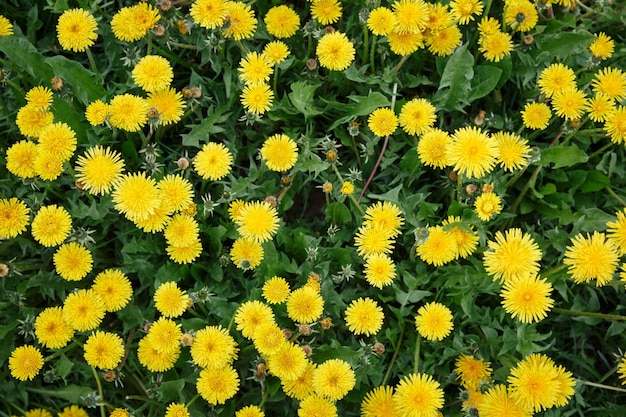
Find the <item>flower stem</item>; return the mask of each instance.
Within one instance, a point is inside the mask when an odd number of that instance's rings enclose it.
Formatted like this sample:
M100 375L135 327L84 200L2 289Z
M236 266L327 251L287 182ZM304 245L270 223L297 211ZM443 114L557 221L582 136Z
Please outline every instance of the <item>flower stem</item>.
M414 372L416 375L419 371L420 350L421 340L421 336L418 332L416 335L415 349L414 354Z
M408 60L409 55L403 55L401 59L394 69L392 70L392 74L396 74L400 69L404 63Z
M601 148L596 151L595 151L588 156L589 159L591 159L597 156L613 146L614 144L614 142L610 142L606 144Z
M376 35L373 35L371 45L370 57L369 61L370 65L370 72L372 75L375 71L375 61L376 41Z
M540 275L544 278L546 278L559 272L567 268L567 265L563 264L562 264L560 265L559 265L550 269Z
M608 194L610 194L624 206L626 206L626 201L625 201L614 192L611 187L608 186L604 188L610 193Z
M361 206L360 207L359 201L356 200L352 194L350 194L346 196L350 199L361 215L365 215L365 212ZM331 165L335 173L339 179L342 183L344 182L343 178L341 174L337 168L335 164Z
M396 345L395 350L383 379L381 384L382 386L386 385L386 384L389 379L394 364L397 358L402 342L404 335L406 325L406 321L403 320L402 326L399 337L398 337Z
M185 406L188 408L189 407L200 397L200 394L198 393L188 402L187 402Z
M610 314L580 311L566 309L556 308L551 308L553 313L569 315L574 316L587 317L603 319L608 320L619 320L626 321L626 316Z
M98 374L94 367L92 365L91 369L97 384L98 393L102 402L104 402L104 397L102 385ZM106 413L104 404L103 404L101 405L100 406L100 411L101 417L106 417Z
M88 47L86 50L86 53L90 64L91 70L99 79L100 77L100 75L96 65L95 60L91 51Z
M578 379L577 382L579 382L585 385L591 386L604 389L616 391L621 392L626 392L626 389L602 384L583 380Z
M369 49L369 32L367 26L368 25L363 25L363 34L364 38L363 45L363 49L362 64L365 65L368 63L368 59L369 53L368 55Z

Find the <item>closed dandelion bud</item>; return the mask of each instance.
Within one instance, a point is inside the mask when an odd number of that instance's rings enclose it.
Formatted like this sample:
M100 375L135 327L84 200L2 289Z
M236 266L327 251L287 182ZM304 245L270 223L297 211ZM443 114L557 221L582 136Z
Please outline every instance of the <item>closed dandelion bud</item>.
M190 162L187 158L183 157L182 157L177 160L177 165L179 169L183 170L187 169L190 165Z
M147 117L150 119L158 119L159 117L159 112L157 108L153 107L149 109L147 113Z
M532 146L531 151L529 158L528 157L529 164L533 163L537 163L540 162L541 158L541 152L539 148L537 147L533 147Z
M466 390L462 390L460 393L459 398L461 401L465 402L469 400L470 398L470 392Z
M484 184L482 188L482 192L485 193L489 193L493 192L494 188L493 184Z
M325 317L319 321L319 323L322 329L326 330L330 329L333 325L332 320L330 317Z
M282 330L283 334L286 339L290 339L292 336L292 332L291 330L287 328L283 328Z
M189 29L186 22L183 20L178 20L177 23L177 28L179 32L180 33L184 35L188 34L189 30Z
M310 272L308 276L308 280L314 280L318 282L321 282L321 278L320 275L314 272Z
M337 30L334 27L330 26L326 26L323 30L324 35L332 33L333 33Z
M471 195L475 192L477 191L477 186L473 184L467 184L465 188L466 194Z
M192 96L192 98L197 99L201 98L202 96L202 89L199 87L193 87L190 89Z
M181 345L185 347L191 346L193 342L194 338L192 334L188 333L184 333L181 337L180 342Z
M366 8L364 8L360 10L359 15L359 23L363 25L367 24L368 19L370 14L370 10Z
M181 91L181 93L185 99L189 100L190 99L194 96L193 95L190 89L186 87L183 87Z
M523 37L523 43L526 45L530 45L534 42L534 38L532 34L528 34Z
M159 8L163 11L168 11L171 9L172 5L172 4L171 0L161 0L159 3Z
M379 342L375 342L373 346L373 353L378 356L382 355L385 351L385 345Z
M266 376L267 369L266 368L266 363L262 362L258 364L257 363L256 370L254 377L257 382L260 382L264 380Z
M278 204L278 200L277 199L275 196L271 195L272 196L267 196L264 200L264 202L269 204L273 209L276 209Z
M449 179L454 182L456 182L458 179L458 172L456 171L451 171L449 174Z
M155 36L160 37L164 36L166 30L164 26L160 24L158 24L154 27L153 31L155 35Z
M300 347L304 352L307 358L311 357L313 352L312 348L310 345L306 344L307 345L301 345Z
M424 243L428 240L429 234L428 228L419 228L414 232L415 238L417 244L420 245Z
M492 388L493 385L492 384L488 382L482 381L479 385L479 391L483 394L485 394L488 390Z
M281 182L283 186L287 186L291 184L292 180L293 179L289 176L284 176L281 178Z
M117 377L117 373L113 370L107 370L107 371L103 373L103 379L108 382L113 382L115 381Z
M570 127L574 129L578 128L580 126L580 122L581 122L579 118L575 118L577 119L570 119L569 122Z
M306 66L309 71L315 71L317 68L317 61L315 58L311 58L306 61Z
M311 330L309 325L305 324L300 324L298 328L298 332L302 335L305 336L307 336L311 334Z
M333 186L331 182L326 181L322 186L322 190L324 193L328 193L332 192Z
M474 124L477 126L480 126L484 124L486 112L484 110L480 110L474 120Z
M147 333L149 332L153 324L153 322L148 322L144 324L144 332Z
M4 278L5 277L9 274L10 270L9 266L8 265L4 263L0 263L0 278Z
M326 151L326 161L332 163L336 161L338 157L338 154L336 150L332 149Z
M51 80L51 86L53 91L58 92L64 89L64 82L61 78L54 76Z

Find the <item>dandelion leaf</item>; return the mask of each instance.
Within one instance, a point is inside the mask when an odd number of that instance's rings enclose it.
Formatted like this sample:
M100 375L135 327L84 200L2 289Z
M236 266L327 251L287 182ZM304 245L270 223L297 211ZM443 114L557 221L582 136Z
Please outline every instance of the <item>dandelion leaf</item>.
M467 49L467 45L463 45L456 50L450 57L444 68L438 90L433 98L433 103L441 110L451 111L455 110L462 111L464 106L469 104L472 85L472 80L474 76L474 57Z

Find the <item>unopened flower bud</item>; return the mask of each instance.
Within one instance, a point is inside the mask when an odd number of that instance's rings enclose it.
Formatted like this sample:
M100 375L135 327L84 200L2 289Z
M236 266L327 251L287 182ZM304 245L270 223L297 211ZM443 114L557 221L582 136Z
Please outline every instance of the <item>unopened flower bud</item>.
M311 330L309 325L307 324L300 324L298 328L299 333L304 336L308 336L311 334Z
M465 188L466 194L471 195L475 192L477 191L477 186L473 184L467 184Z
M456 182L458 179L458 172L456 171L451 171L449 174L449 179L454 182Z
M373 353L378 356L382 355L385 351L385 347L382 343L378 342L376 342L373 346Z
M58 92L64 89L64 82L61 78L54 76L51 80L51 86L53 91Z
M193 335L189 333L186 333L181 336L180 343L181 345L186 347L191 345L192 344L194 339Z
M484 110L480 110L478 114L476 116L474 120L474 124L477 126L480 126L484 124L486 112Z
M172 5L172 4L171 0L161 0L159 3L159 8L163 11L168 11L171 9Z
M333 186L331 182L326 181L322 186L322 190L324 193L328 193L332 192Z
M160 24L158 24L154 27L153 32L156 35L154 36L161 37L165 35L166 30L164 26Z
M307 345L301 345L300 347L304 352L307 358L311 357L313 353L312 347L310 345L306 344Z
M268 203L272 208L276 209L278 204L277 198L275 196L271 195L269 196L267 196L264 200L264 202Z
M183 87L181 93L185 99L189 100L190 99L194 96L193 95L190 89L186 87Z
M317 68L317 62L315 58L311 58L306 61L306 66L309 71L315 71Z
M117 373L113 370L107 370L103 375L103 379L108 382L113 382L115 381L117 377Z
M189 30L189 29L186 22L183 20L178 20L177 23L177 28L180 34L184 35L188 34Z
M523 43L526 45L530 45L534 42L534 38L532 34L528 34L523 37Z
M190 90L193 98L196 99L198 99L202 97L202 89L199 87L192 87Z
M287 186L291 184L292 180L292 178L290 176L286 175L281 178L281 182L283 186Z
M325 317L319 321L319 323L322 329L326 330L330 329L333 325L332 320L330 317Z
M190 165L190 161L186 157L182 157L177 160L177 165L179 169L183 170L187 169Z
M482 188L482 192L485 193L489 193L493 192L494 188L493 184L484 184Z
M326 160L331 163L336 161L338 157L338 155L337 151L333 149L328 149L330 150L326 151Z
M0 278L4 278L5 277L9 274L10 270L9 266L8 265L4 263L0 263Z
M286 339L290 339L292 336L292 332L291 330L287 328L283 328L282 330L283 334Z
M153 107L149 109L147 113L147 117L150 119L158 119L159 117L159 112L157 108L155 107Z
M153 322L148 322L144 324L144 332L147 333L149 332L153 324Z

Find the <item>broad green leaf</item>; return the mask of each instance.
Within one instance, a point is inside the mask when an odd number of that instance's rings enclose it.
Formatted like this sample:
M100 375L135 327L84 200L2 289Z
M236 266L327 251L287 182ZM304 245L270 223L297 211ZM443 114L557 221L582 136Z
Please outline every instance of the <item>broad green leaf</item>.
M82 385L82 386L72 384L61 388L57 387L46 389L35 388L27 387L26 390L32 393L36 393L45 396L60 398L68 402L73 404L77 404L81 402L81 397L83 397L94 391L94 389L87 386Z
M541 43L541 50L550 53L550 56L556 61L560 61L572 54L578 54L581 48L587 48L595 38L595 35L586 31L576 31L572 32L561 32L544 36Z
M596 171L588 171L585 181L580 188L582 192L595 192L600 190L604 188L609 185L610 181L608 177L600 172Z
M380 92L375 91L370 93L368 96L350 96L347 98L353 102L346 105L339 103L332 103L333 106L341 110L341 114L346 114L346 116L338 118L330 127L329 130L332 130L341 125L347 123L355 118L355 117L368 115L376 109L382 107L390 106L390 100Z
M396 204L401 206L399 194L403 187L403 184L401 184L383 194L368 194L368 198L375 199L383 201L388 201Z
M45 62L51 66L54 72L54 75L64 80L66 86L70 87L76 98L86 106L90 102L104 97L106 93L99 79L91 71L86 69L78 62L70 60L63 56L57 54L57 56L46 58Z
M288 94L291 104L301 113L307 118L313 116L323 113L323 111L316 108L314 94L319 85L312 85L303 81L301 82L292 83L291 88L292 92Z
M340 202L333 202L327 206L326 211L326 217L329 218L332 223L339 225L347 223L351 220L350 210L346 207L344 203Z
M473 80L469 97L470 102L483 97L492 92L496 88L503 70L491 65L482 65L477 67L477 71Z
M207 115L200 124L185 126L192 129L189 133L181 135L183 146L191 146L200 148L202 144L209 141L210 134L214 134L223 132L226 130L218 124L226 122L231 115L226 106L222 106L215 108L212 105L207 111Z
M541 151L541 166L547 166L551 163L554 164L553 168L555 169L573 166L580 163L586 162L588 158L587 154L575 145L571 145L567 146L557 146L552 148L548 148Z
M462 111L463 107L469 103L469 98L471 87L471 81L474 75L474 57L467 49L467 45L462 45L450 57L443 71L438 91L433 98L433 102L438 109L450 111L455 110Z
M67 356L63 354L59 358L55 360L54 364L54 368L57 375L64 379L70 374L74 365L74 362L70 360Z
M16 73L20 73L25 72L31 76L34 84L39 84L45 82L49 82L54 75L54 71L46 61L44 57L32 44L25 39L17 36L0 36L0 51L6 55L6 62L13 68Z

